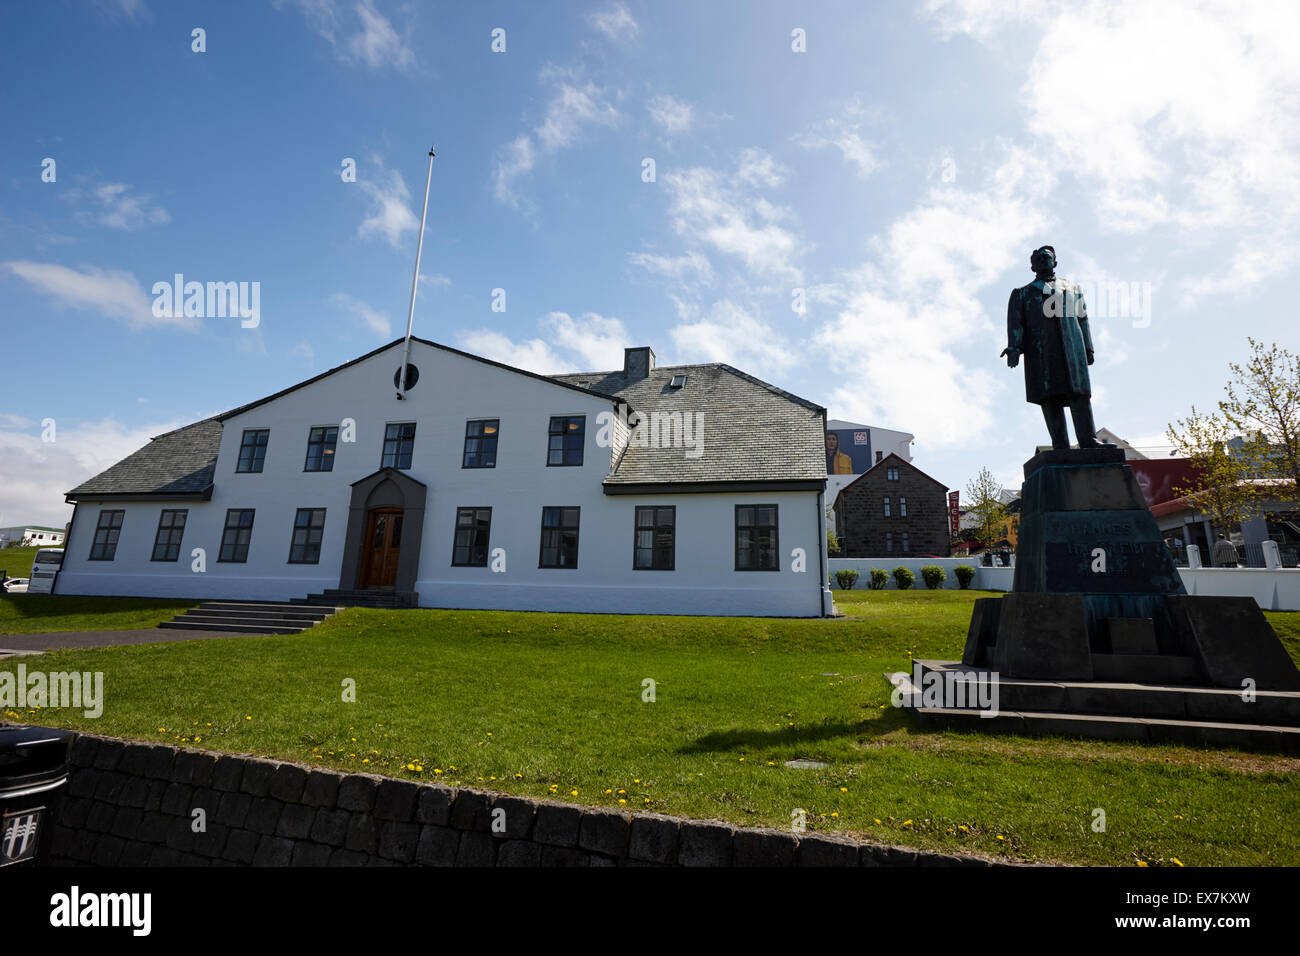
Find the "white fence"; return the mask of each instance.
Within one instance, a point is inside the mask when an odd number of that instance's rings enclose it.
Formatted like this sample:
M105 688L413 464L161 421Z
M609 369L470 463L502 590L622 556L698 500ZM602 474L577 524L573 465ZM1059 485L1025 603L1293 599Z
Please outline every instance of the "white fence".
M1189 594L1200 595L1253 597L1262 609L1273 611L1300 611L1300 569L1224 568L1179 568L1178 571ZM887 589L897 588L891 571L896 567L907 566L915 575L914 589L926 589L919 569L928 564L944 568L947 576L942 588L959 588L953 568L963 564L977 568L971 589L1008 591L1012 588L1014 568L983 567L976 560L952 558L904 558L886 556L877 558L829 559L828 564L832 583L836 571L842 569L858 570L860 576L853 586L855 590L870 589L870 569L881 568L890 574Z
M870 589L870 572L872 568L881 568L890 574L887 589L897 588L896 583L892 575L894 569L900 566L908 567L915 576L914 589L926 589L920 571L920 567L934 565L943 568L947 576L941 587L956 590L959 586L954 570L959 565L974 567L977 573L970 586L972 589L1010 591L1012 586L1014 567L984 567L978 558L939 558L903 557L895 555L870 558L829 558L828 565L831 581L835 582L835 572L842 569L850 569L859 571L859 577L854 586L855 591ZM832 587L838 588L838 583L832 583Z
M1189 594L1224 596L1252 596L1262 609L1277 611L1300 611L1300 569L1222 568L1180 568L1179 573Z

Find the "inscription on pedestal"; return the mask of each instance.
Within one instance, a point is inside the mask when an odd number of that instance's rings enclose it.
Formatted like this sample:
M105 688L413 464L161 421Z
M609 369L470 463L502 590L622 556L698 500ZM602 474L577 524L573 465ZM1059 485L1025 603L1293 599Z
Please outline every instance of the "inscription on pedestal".
M1152 538L1148 515L1136 515L1131 511L1083 513L1049 512L1041 516L1043 550L1046 568L1046 590L1050 592L1083 593L1176 593L1181 589L1167 548L1159 537Z

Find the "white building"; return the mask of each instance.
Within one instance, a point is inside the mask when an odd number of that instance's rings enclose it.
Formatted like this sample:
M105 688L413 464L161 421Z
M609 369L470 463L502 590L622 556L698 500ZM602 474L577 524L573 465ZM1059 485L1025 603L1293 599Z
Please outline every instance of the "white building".
M548 377L530 373L424 340L412 340L413 382L404 401L396 397L401 340L284 391L163 436L67 494L76 509L56 593L284 600L330 589L390 589L419 606L603 612L816 616L831 612L823 530L825 409L722 364L657 368L650 348L627 349L623 370Z
M65 533L63 529L41 526L16 526L5 528L0 528L0 548L12 545L27 547L59 547L63 545Z

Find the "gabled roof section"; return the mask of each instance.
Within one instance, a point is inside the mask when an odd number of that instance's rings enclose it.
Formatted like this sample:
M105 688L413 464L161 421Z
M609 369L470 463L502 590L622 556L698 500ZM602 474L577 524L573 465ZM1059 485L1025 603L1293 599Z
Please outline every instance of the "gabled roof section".
M210 497L224 422L237 415L267 403L364 361L403 343L403 337L359 357L276 393L157 437L144 447L66 494L67 499L121 496L156 497ZM497 362L414 336L413 341L490 366L614 402L619 401L616 397Z
M218 419L210 418L156 437L147 445L67 493L66 499L109 497L208 497L211 492L222 427Z
M892 462L906 468L923 478L932 482L947 491L948 486L922 471L913 464L895 453L891 453L875 464L870 469L841 489L840 496L869 476L875 475L880 468Z
M399 338L357 358L261 399L256 400L216 416L216 420L223 421L245 412L326 378L336 373L360 363L405 342L405 338ZM555 384L616 402L616 397L591 389L584 389L553 376L548 376L518 368L418 337L412 336L412 341L490 366L551 384Z
M640 418L627 447L604 482L608 493L636 487L696 486L785 482L814 487L825 483L825 408L725 364L658 366L644 378L632 380L623 370L553 376L562 383L586 386L599 394L613 394L635 410ZM688 417L692 443L666 447L649 447L654 418L675 413ZM675 375L687 375L683 388L670 387ZM702 424L702 434L696 435L697 422Z

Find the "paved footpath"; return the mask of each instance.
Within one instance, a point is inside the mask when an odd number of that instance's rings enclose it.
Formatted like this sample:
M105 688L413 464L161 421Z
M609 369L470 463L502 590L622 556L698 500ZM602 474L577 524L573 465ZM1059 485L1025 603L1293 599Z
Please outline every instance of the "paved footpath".
M215 638L250 636L246 633L201 631L178 629L151 628L145 629L107 630L76 632L56 632L21 634L0 634L0 658L12 654L26 654L58 649L102 647Z

